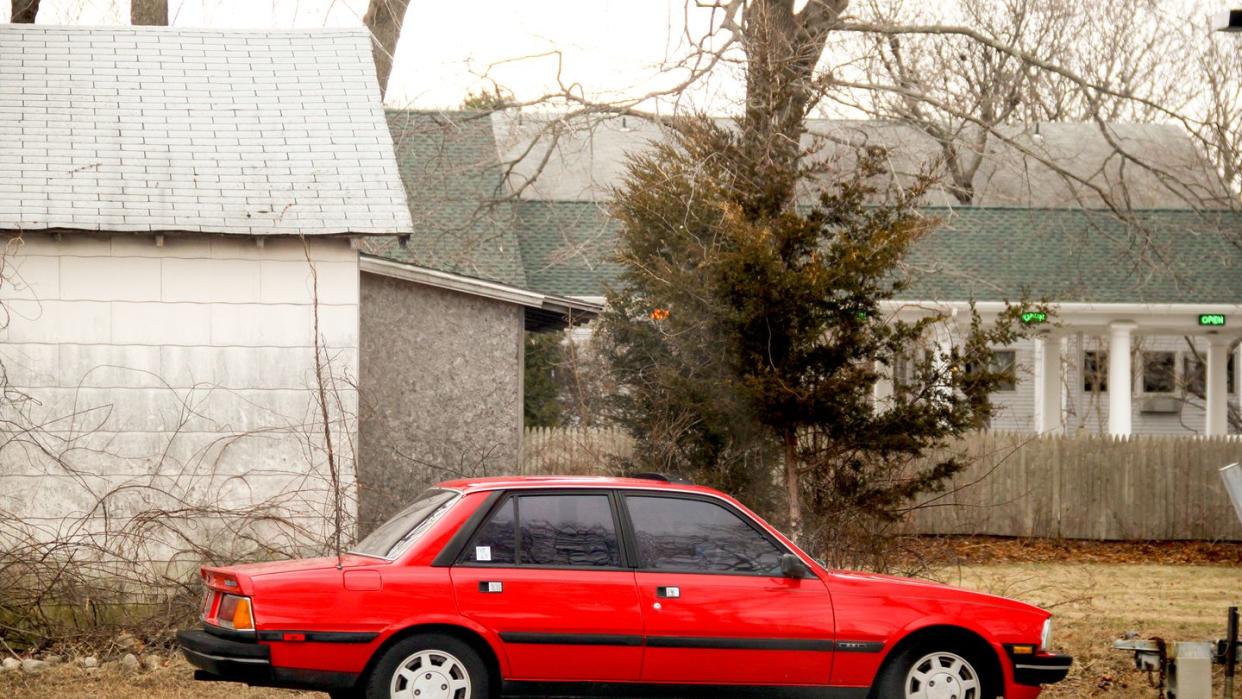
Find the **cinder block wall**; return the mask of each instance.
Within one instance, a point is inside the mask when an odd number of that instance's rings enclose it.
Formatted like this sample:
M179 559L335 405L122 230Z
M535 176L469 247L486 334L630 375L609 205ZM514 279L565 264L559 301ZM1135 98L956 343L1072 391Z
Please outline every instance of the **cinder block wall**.
M152 235L29 234L9 240L0 294L8 323L0 333L0 355L11 391L3 403L7 434L0 448L0 518L18 521L25 535L47 539L75 536L88 546L126 557L193 558L192 546L241 555L268 546L289 554L327 539L335 501L326 468L322 423L315 399L312 262L318 273L318 329L338 381L329 393L345 492L352 486L357 396L351 381L357 375L359 298L357 254L345 240L273 238L260 247L251 237L165 236L161 247ZM128 518L163 513L142 531L134 529ZM39 426L24 435L17 425Z
M430 484L465 475L489 475L515 472L521 445L524 309L517 305L365 273L361 277L361 318L359 510L360 527L364 532L403 508Z

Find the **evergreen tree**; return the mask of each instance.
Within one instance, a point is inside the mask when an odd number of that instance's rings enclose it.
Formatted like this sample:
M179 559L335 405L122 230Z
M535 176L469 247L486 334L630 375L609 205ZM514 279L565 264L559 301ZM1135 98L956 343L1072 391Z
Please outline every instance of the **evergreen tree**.
M864 151L852 178L826 184L812 206L794 206L791 183L812 184L808 172L784 173L779 182L771 178L771 160L757 164L745 128L732 129L700 117L676 122L671 140L630 159L623 185L615 193L611 214L621 223L620 258L625 270L601 321L601 338L619 384L612 416L637 436L636 467L684 474L740 494L780 518L799 541L838 560L856 560L859 547L869 546L878 527L897 520L916 496L938 489L964 465L953 455L930 459L955 436L986 425L993 410L988 395L1013 373L991 363L992 346L1012 343L1021 333L1019 305L985 328L977 316L949 353L933 351L908 357L912 369L889 405L876 408L874 384L929 334L941 317L905 322L883 316L879 304L903 288L897 265L912 244L935 225L915 207L928 182L919 178L909 189L877 189L884 152Z

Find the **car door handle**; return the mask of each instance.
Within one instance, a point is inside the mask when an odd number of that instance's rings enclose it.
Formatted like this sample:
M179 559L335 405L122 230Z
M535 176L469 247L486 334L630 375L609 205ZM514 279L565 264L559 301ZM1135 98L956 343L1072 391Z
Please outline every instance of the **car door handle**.
M680 598L680 588L675 586L664 586L656 588L656 596L660 598L672 599L676 599Z
M479 592L493 594L498 594L503 592L503 583L499 581L479 581Z

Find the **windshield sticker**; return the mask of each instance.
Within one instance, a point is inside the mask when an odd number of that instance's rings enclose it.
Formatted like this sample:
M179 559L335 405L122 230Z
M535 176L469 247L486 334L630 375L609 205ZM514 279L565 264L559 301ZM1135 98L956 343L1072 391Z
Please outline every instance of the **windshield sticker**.
M477 546L475 556L476 561L483 562L487 562L492 560L490 546Z

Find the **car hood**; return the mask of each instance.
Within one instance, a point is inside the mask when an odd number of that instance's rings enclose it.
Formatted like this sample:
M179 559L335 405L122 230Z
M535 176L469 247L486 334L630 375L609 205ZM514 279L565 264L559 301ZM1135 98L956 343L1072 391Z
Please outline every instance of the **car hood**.
M865 589L872 592L912 598L947 599L1016 611L1048 615L1048 612L1034 605L1009 598L953 586L933 581L855 571L831 571L830 576L838 582Z

